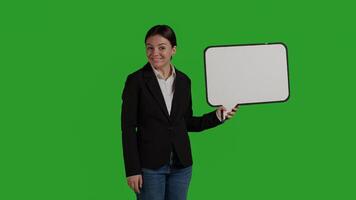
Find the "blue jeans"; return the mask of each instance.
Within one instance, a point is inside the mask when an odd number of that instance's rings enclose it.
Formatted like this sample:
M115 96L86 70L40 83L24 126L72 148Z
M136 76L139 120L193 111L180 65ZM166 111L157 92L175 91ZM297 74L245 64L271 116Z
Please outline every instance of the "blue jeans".
M138 200L187 200L187 195L188 189L191 178L192 172L192 166L187 167L179 169L175 168L168 164L156 170L147 169L143 168L142 170L143 182L142 188L140 194L136 194Z

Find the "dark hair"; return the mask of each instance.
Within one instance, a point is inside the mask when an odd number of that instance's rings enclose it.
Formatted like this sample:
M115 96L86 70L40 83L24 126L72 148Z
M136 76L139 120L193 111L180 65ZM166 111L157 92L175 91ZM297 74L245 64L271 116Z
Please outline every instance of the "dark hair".
M177 46L177 43L175 34L172 28L167 25L156 25L149 29L150 30L146 33L145 42L146 43L148 38L152 36L159 35L165 38L169 41L172 46L172 47Z

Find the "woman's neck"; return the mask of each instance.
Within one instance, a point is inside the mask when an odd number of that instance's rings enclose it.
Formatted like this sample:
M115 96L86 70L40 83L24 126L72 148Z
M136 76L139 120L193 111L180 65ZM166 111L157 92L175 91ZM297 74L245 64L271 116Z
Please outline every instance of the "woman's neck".
M165 80L169 77L172 73L171 65L170 64L168 65L163 67L159 69L157 69L161 74Z

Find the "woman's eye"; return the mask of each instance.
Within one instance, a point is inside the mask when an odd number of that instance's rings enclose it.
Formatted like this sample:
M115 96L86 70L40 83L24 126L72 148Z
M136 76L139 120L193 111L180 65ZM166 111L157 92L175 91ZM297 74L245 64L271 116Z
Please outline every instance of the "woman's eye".
M160 47L160 50L164 50L166 48L164 47Z

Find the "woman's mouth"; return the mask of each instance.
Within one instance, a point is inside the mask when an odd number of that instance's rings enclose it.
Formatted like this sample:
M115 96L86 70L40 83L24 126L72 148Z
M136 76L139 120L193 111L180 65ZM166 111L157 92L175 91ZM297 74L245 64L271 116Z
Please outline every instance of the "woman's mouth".
M162 60L161 58L154 58L152 59L154 62L158 62Z

